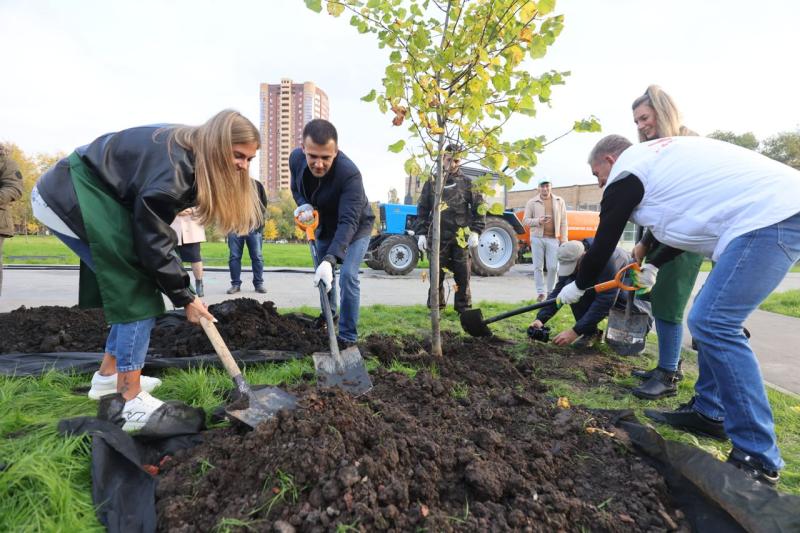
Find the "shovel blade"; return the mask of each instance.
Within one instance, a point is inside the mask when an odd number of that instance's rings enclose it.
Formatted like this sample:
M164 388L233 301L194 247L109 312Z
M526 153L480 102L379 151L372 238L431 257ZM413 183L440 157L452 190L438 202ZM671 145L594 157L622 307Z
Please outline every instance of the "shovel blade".
M297 404L297 400L295 396L277 387L267 387L251 391L248 395L249 405L245 408L238 409L233 407L226 409L226 413L230 416L254 428L261 423L273 417L281 410L292 410L296 408Z
M314 362L318 385L323 388L338 387L343 390L357 396L364 394L372 389L373 385L360 351L356 345L340 351L341 364L337 364L336 358L329 352L317 352L311 355Z
M460 320L463 330L473 337L482 337L491 336L492 332L484 322L483 316L480 309L470 309L463 311L460 315Z

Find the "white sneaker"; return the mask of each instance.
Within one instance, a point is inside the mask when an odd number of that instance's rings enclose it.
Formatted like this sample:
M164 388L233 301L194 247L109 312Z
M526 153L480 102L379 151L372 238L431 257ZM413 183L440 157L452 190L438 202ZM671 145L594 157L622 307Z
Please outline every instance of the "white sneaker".
M88 397L93 400L98 400L105 395L117 393L117 373L107 376L102 376L96 371L91 381L91 387L88 393ZM161 380L157 378L142 375L140 378L140 385L143 391L150 392L162 384Z
M121 416L126 420L122 428L125 431L136 431L141 429L147 422L153 413L165 403L155 398L145 391L141 391L137 396L130 400L126 401L121 413Z

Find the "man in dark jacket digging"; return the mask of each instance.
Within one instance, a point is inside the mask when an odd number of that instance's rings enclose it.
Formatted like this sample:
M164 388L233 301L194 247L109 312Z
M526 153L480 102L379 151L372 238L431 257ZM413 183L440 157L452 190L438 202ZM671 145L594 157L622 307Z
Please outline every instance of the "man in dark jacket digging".
M335 265L341 265L340 276L341 301L338 340L342 348L356 343L360 301L359 267L367 250L375 218L365 193L361 174L355 164L342 152L338 150L338 137L335 127L325 119L314 119L304 127L302 147L294 150L290 155L291 189L294 199L298 206L294 214L301 223L311 223L314 218L313 211L317 210L319 214L319 225L316 231L316 250L319 263L315 268L314 284L324 283L334 314L337 308L335 284L332 279Z
M570 305L574 317L576 321L573 327L560 333L553 339L553 343L560 346L572 344L577 345L587 345L594 339L600 337L603 332L596 326L606 318L613 307L624 311L629 296L626 291L615 290L603 292L588 291L576 302ZM586 239L582 241L568 241L559 247L557 254L559 264L558 271L558 281L553 290L547 297L548 300L557 298L563 287L575 280L580 270L580 263L586 251L591 245L593 239ZM630 254L621 248L617 247L609 260L594 282L596 284L612 280L620 269L633 262ZM549 330L543 330L544 324L556 314L558 307L554 304L543 308L538 312L537 317L528 328L528 335L533 339L546 340ZM637 310L650 313L649 302L635 300Z

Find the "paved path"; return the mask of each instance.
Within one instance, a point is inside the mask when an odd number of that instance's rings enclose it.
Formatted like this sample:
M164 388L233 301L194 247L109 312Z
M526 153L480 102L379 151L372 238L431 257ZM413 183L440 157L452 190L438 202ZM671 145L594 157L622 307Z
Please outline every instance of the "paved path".
M756 310L746 324L752 335L751 343L759 359L765 380L781 389L800 394L800 319ZM3 294L0 298L0 312L7 312L24 305L29 307L48 305L72 306L77 304L78 274L76 270L20 270L7 268L4 272ZM235 297L250 297L261 301L272 300L279 308L318 305L317 291L312 285L311 269L267 269L265 280L268 291L265 295L254 293L249 272L243 272L243 290ZM423 280L423 271L419 269L406 276L397 277L365 268L362 277L362 304L412 305L424 303L427 295L427 282ZM533 297L532 265L517 265L504 276L488 278L472 277L473 301L478 304L482 301L519 302ZM204 278L207 303L216 303L233 297L225 293L229 286L229 277L226 268L206 271ZM800 273L789 273L777 290L800 289ZM695 293L702 285L708 274L702 272L695 287ZM687 332L686 343L691 341Z

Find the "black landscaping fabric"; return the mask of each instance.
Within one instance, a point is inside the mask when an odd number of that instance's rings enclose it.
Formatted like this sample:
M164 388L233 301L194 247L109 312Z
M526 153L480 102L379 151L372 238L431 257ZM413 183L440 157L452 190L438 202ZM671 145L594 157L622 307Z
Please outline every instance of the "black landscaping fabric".
M61 420L58 425L59 432L66 436L85 435L92 437L92 457L91 462L92 496L99 522L105 526L109 532L150 532L156 529L155 491L157 478L145 469L145 465L158 465L162 458L202 442L201 430L205 429L205 414L202 409L190 407L179 402L169 402L160 408L161 416L154 416L135 438L121 429L121 422L116 423L91 417L83 417Z
M676 504L685 514L696 532L766 532L787 533L800 531L800 497L780 493L751 481L734 467L718 460L699 448L664 439L652 428L641 424L629 410L603 412L616 418L615 425L628 435L631 442L664 476ZM198 415L197 432L187 432L185 419L178 424L181 429L177 432L166 423L161 428L148 428L148 436L127 434L113 423L88 417L61 420L58 431L66 435L85 434L92 437L92 491L99 521L111 532L150 532L156 530L155 494L157 479L144 469L143 465L158 465L163 457L202 442L202 416Z
M85 374L92 373L98 369L103 353L71 352L55 352L53 353L22 353L0 354L0 375L13 376L39 376L51 370L67 373ZM203 354L186 357L147 357L144 370L145 374L161 371L170 368L182 369L204 367L214 367L223 368L216 354ZM239 350L231 352L239 367L249 364L272 362L284 362L305 357L298 352L277 350Z

